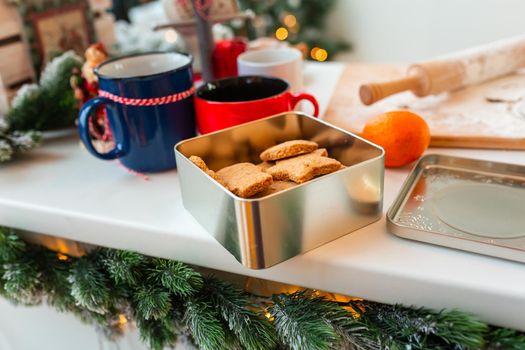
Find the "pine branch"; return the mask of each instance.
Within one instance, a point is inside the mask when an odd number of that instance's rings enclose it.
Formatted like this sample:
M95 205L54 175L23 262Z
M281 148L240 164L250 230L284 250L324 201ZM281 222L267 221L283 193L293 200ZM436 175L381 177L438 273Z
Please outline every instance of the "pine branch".
M133 299L138 319L151 320L158 320L166 317L171 312L171 304L169 292L155 285L144 285L137 288L134 294Z
M207 350L214 350L223 349L226 339L225 332L218 318L218 313L209 303L202 300L192 298L184 303L186 310L184 316L184 322L189 329L196 343L200 349Z
M29 131L9 131L9 126L2 116L0 116L0 163L11 160L14 154L26 152L38 146L41 141L41 133L33 130Z
M244 293L232 286L230 283L213 278L207 278L204 282L204 288L202 293L211 299L213 308L217 309L223 318L227 323L228 327L239 339L240 343L245 349L252 350L260 350L273 349L276 345L276 335L274 330L266 319L261 318L261 316L249 308L255 309L255 305L249 303Z
M5 290L5 284L4 277L3 277L5 272L4 267L4 265L0 258L0 297L5 297L3 298L9 299L8 295L7 297L7 293Z
M9 133L4 133L0 132L0 139L3 139L10 144L14 152L26 152L36 147L40 144L42 134L39 132L31 130L29 131L20 131L16 130Z
M141 267L143 269L146 259L143 255L134 252L108 249L105 252L105 256L103 259L104 264L109 274L117 284L126 284L129 286L135 286L140 280L142 277Z
M374 303L361 302L355 304L354 309L364 310L361 314L362 320L369 328L375 330L378 335L378 342L389 347L405 348L408 344L414 349L447 349L454 345L455 349L465 349L482 347L484 342L483 334L487 331L486 325L475 318L466 314L454 310L437 312L422 308L412 309L397 305L386 305Z
M62 89L65 87L70 87L70 77L74 68L81 68L83 61L74 51L68 51L52 59L45 67L41 74L39 82L41 87L47 90L54 91Z
M53 306L60 311L66 311L73 310L74 312L78 312L75 299L72 294L71 285L68 279L69 275L69 270L71 263L71 257L66 261L59 259L56 253L48 250L42 247L37 247L42 251L40 252L41 260L40 258L39 268L42 272L41 282L44 291L47 296L46 300L49 305Z
M341 304L324 299L309 291L278 295L260 302L270 305L267 310L270 314L271 324L262 317L263 310L252 303L245 294L227 282L212 278L204 278L185 265L146 257L136 253L107 250L96 250L81 258L59 259L56 253L40 246L24 242L12 230L0 228L0 293L15 301L34 304L44 300L58 309L72 312L84 321L92 324L112 338L123 332L120 318L125 314L129 321L135 319L142 337L154 350L175 344L178 335L190 335L201 349L256 349L289 348L293 349L406 350L442 350L449 349L520 350L525 348L525 335L508 329L492 328L465 313L454 311L434 312L423 308L417 309L361 301ZM340 305L350 306L357 314L348 311Z
M41 276L31 260L28 256L24 256L15 262L6 263L3 268L4 272L3 275L4 283L3 287L7 296L13 300L28 305L38 305L42 300L41 286L39 278Z
M7 298L7 295L5 289L5 284L4 275L5 271L4 266L7 262L4 258L2 251L4 250L3 246L3 242L5 238L5 236L3 232L2 227L0 227L0 296Z
M334 323L333 326L336 333L341 339L340 343L341 349L352 350L378 350L378 345L374 338L371 339L369 329L365 326L360 326L356 323L352 325L347 327L343 327L336 323Z
M137 326L139 330L142 341L146 342L152 350L161 350L168 346L173 346L177 339L177 330L175 326L175 322L173 322L168 318L163 318L159 320L152 319L148 320L143 319L137 320Z
M0 260L6 263L24 254L26 249L26 243L18 237L13 229L5 228L0 226Z
M435 336L450 346L455 344L466 347L464 349L482 347L484 344L484 335L487 331L487 325L475 317L457 310L442 310L436 314L429 310L423 308L418 311L427 312L431 314L425 318L430 319L434 314L436 327ZM405 306L405 310L412 310L407 308Z
M242 345L240 340L236 334L228 328L228 326L223 320L221 323L221 327L223 328L225 335L225 342L223 346L223 349L230 350L243 350L248 349Z
M336 333L341 338L341 347L345 349L354 350L377 350L377 335L368 327L349 311L343 308L337 302L332 302L331 306L326 308L326 310L323 314L324 319L333 327Z
M29 305L35 305L40 303L43 297L41 279L42 274L39 268L39 256L30 245L28 245L17 236L14 231L10 229L0 228L0 258L3 262L2 271L2 285L3 291L6 296L14 301Z
M482 349L487 350L521 350L525 349L525 334L513 330L500 328L491 328L488 334L487 339L487 345Z
M313 350L330 349L340 340L334 329L327 321L324 316L332 309L330 303L320 297L313 296L310 292L305 291L301 291L288 295L284 294L271 296L273 304L269 309L270 315L274 319L273 323L276 329L279 340L284 344L295 350Z
M106 313L111 303L111 293L108 279L101 268L102 263L100 260L101 255L95 251L83 257L79 258L76 262L72 264L68 280L71 284L71 293L75 299L78 306L87 308L88 310L102 314Z
M0 163L10 161L14 153L14 150L12 146L7 140L3 139L0 136Z
M157 258L153 258L153 266L149 271L148 280L153 283L160 284L165 288L174 294L181 297L189 297L202 287L202 283L203 283L201 275L185 264L177 261L173 261Z
M34 84L24 85L18 92L12 103L12 107L8 112L6 116L11 131L17 130L21 131L32 130L48 130L73 126L78 110L78 104L74 96L73 90L70 86L69 81L73 68L80 68L82 64L82 59L70 51L52 60L46 67L42 74L39 85Z

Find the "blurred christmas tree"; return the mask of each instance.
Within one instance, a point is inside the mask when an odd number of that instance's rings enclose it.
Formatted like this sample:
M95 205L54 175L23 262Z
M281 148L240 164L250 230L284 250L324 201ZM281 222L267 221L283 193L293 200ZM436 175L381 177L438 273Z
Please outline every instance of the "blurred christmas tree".
M328 13L332 10L337 0L239 0L240 6L244 9L251 9L257 14L257 18L253 22L253 34L258 37L264 36L277 38L279 40L288 42L294 45L302 43L307 44L309 55L309 59L320 61L324 61L333 58L336 53L342 50L350 49L350 44L334 38L329 37L326 32L326 22Z

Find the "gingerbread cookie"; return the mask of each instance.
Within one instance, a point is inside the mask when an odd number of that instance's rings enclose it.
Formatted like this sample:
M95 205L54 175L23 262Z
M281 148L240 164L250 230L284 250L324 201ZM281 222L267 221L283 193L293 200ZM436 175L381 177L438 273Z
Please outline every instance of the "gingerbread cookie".
M197 156L193 155L189 157L189 160L193 163L199 168L205 172L209 170L209 169L203 159Z
M217 175L227 189L240 197L247 198L251 197L267 189L273 182L272 176L264 172L257 166L251 163L238 163L224 168L218 171Z
M209 169L203 159L197 156L193 155L189 157L189 160L193 163L199 168L206 173L211 177L222 184L216 173L212 170Z
M269 195L275 193L282 191L286 189L291 188L296 186L298 185L294 182L290 181L273 181L271 185L265 190L257 194L254 198L261 198Z
M260 155L261 160L266 161L272 161L295 156L315 151L318 147L317 143L311 141L301 140L290 140L292 141L287 141L269 148L262 152Z
M290 180L299 183L303 183L315 177L333 172L341 169L341 163L334 159L318 155L319 154L311 153L280 161L274 166L266 170L275 180Z
M317 157L317 156L324 157L328 157L328 153L326 149L324 148L320 148L312 152L302 155L301 154L302 157L306 156L310 156ZM277 164L292 158L284 158L286 159L277 160L275 163ZM268 162L267 162L263 162L265 163L272 164ZM264 169L265 170L269 168Z
M256 165L260 168L260 169L264 171L271 167L275 165L275 162L268 162L264 161L266 162L262 162Z

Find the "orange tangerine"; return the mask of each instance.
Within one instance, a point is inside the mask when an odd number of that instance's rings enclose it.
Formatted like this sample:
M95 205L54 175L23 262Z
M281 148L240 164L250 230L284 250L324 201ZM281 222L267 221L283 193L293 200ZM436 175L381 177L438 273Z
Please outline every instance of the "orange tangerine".
M384 148L385 152L385 167L399 167L410 163L416 160L422 155L429 145L430 141L430 131L428 126L424 119L417 114L407 111L392 111L377 116L367 121L361 136L366 139Z

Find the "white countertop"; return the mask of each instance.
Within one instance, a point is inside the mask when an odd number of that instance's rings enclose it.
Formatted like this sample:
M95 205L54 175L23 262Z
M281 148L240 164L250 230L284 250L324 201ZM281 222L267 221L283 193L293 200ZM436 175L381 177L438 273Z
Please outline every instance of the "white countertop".
M266 270L249 270L241 265L195 221L182 205L180 188L176 171L154 175L147 181L126 172L114 162L106 162L96 159L83 150L75 137L63 137L48 141L42 147L7 164L0 166L0 225L49 234L108 247L134 250L146 254L175 259L201 266L349 295L386 303L398 303L436 308L457 308L477 315L489 323L524 330L523 315L525 308L525 264L518 263L401 239L387 232L384 217L379 221L316 249ZM309 64L306 71L306 83L318 98L324 111L342 68L340 64ZM521 164L525 164L525 151L500 151L431 149L428 153L440 153ZM407 168L386 171L385 184L384 211L388 209L409 172Z

